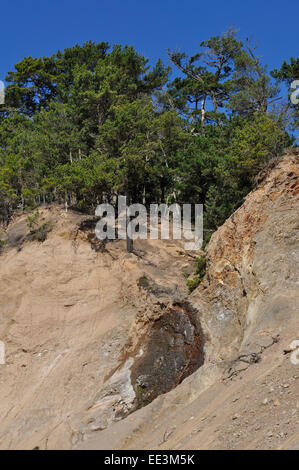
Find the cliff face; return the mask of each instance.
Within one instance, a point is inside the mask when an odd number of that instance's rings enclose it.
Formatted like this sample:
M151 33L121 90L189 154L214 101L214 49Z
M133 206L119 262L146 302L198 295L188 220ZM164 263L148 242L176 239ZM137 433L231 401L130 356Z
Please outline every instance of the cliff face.
M123 242L109 243L103 251L97 251L82 215L70 212L66 213L55 207L44 209L42 216L51 221L52 229L43 243L29 241L26 231L26 216L18 217L7 230L8 247L0 257L0 338L6 345L7 360L5 366L0 366L0 448L103 448L111 449L144 448L179 449L190 448L289 448L299 443L299 371L285 352L293 340L299 339L298 298L299 152L288 153L274 168L267 172L256 190L249 194L244 203L213 236L207 250L207 273L199 288L187 299L184 274L192 271L192 260L179 241L137 241L137 255L127 254Z
M197 313L205 339L204 347L205 361L204 365L168 394L159 396L153 403L87 441L80 444L80 448L161 449L293 448L299 447L299 366L290 360L290 346L294 340L299 339L299 265L299 152L293 151L285 155L273 168L266 171L257 189L248 195L244 203L213 236L207 250L207 271L205 279L188 300Z
M283 333L285 327L290 328L290 323L297 320L298 308L299 216L299 152L294 152L285 156L273 169L269 168L258 188L249 194L244 203L213 236L207 250L207 260L208 266L206 279L192 297L192 303L201 315L202 323L209 340L206 345L207 349L207 360L229 359L238 353L246 353L270 341L272 336Z
M33 239L42 234L40 230L28 230L27 215L18 216L10 225L5 235L7 241L5 250L0 257L0 340L6 344L6 364L0 366L0 448L71 448L77 441L123 417L151 401L158 395L169 391L203 364L203 347L200 328L197 318L183 301L187 293L184 274L192 271L192 258L186 254L180 241L139 240L135 244L136 254L126 254L124 241L109 242L104 249L93 237L95 220L71 211L65 213L61 208L53 207L40 209L40 222L47 225L47 239L42 243Z

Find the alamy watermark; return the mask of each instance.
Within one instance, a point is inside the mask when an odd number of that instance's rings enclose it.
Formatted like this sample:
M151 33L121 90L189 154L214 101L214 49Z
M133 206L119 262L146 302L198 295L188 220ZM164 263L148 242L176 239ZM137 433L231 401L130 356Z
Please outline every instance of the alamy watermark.
M0 341L0 365L4 365L5 363L5 345L3 341Z
M290 358L291 362L295 365L299 365L299 340L294 340L290 345L290 351L292 351Z
M3 82L3 81L0 80L0 105L6 104L5 103L5 86Z
M291 95L291 100L292 104L296 105L299 104L299 80L294 80L291 84L291 89L294 90Z
M186 240L184 246L186 250L200 250L203 242L203 204L183 204L182 208L179 204L173 204L169 206L166 204L150 204L149 210L142 204L137 203L127 206L127 198L124 196L118 196L118 208L117 219L114 206L108 203L99 204L95 213L100 219L96 226L96 237L101 240L129 239L133 240L140 239L149 239L156 240L160 238L165 240L170 239L178 240L182 239Z

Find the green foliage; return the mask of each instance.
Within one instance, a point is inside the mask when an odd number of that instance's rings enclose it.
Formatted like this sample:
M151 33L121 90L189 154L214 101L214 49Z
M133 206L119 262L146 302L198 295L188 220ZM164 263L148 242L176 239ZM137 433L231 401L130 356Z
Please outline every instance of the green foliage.
M6 243L6 241L1 239L0 240L0 254L2 253L5 247Z
M291 57L290 60L290 64L285 61L283 63L280 70L275 69L271 73L272 76L280 81L284 82L288 86L290 93L295 91L291 87L292 82L299 79L299 58L295 58ZM294 121L289 124L293 124L295 131L297 131L297 137L298 139L299 116L299 104L292 104L290 99L289 104L290 109L291 107L292 115Z
M50 221L46 222L45 223L45 218L40 216L38 209L36 209L32 214L28 216L26 220L27 224L28 227L30 231L28 236L27 237L28 240L35 241L43 242L46 240L48 232L52 231L51 230L51 225L52 225Z
M150 283L147 277L146 276L142 276L138 279L137 284L138 286L144 289L149 289L150 287Z
M279 87L277 83L273 81L267 71L267 69L261 62L260 57L256 56L256 50L257 46L252 46L247 39L246 48L242 48L236 56L235 61L235 66L232 83L232 95L228 107L236 114L247 117L253 116L261 113L266 114L272 105L278 98Z
M285 147L290 144L290 140L285 132L271 117L264 114L259 114L252 119L244 122L244 125L233 130L231 137L230 149L230 159L235 170L241 176L245 178L247 174L254 174L261 170L270 159L280 154Z
M38 209L36 209L34 213L33 211L33 214L28 216L26 219L27 225L30 230L33 230L39 223L40 219L40 215Z
M206 258L207 257L204 256L197 258L196 263L195 275L192 279L188 279L187 281L187 285L189 293L192 293L199 285L202 281L205 275L206 271Z
M279 154L292 142L287 134L284 116L272 113L271 104L277 95L277 83L273 80L289 80L297 74L297 59L293 59L270 77L249 43L245 46L237 39L234 30L223 34L201 42L199 52L188 58L186 53L169 52L170 59L181 74L172 81L168 80L170 69L163 66L160 59L153 68L133 47L90 42L58 52L51 57L23 58L7 76L6 103L0 107L0 220L6 225L14 212L34 209L45 203L63 203L91 213L101 201L114 201L118 192L127 195L129 200L146 204L163 202L204 203L205 228L214 231L241 204L246 194L252 189L254 177L272 156ZM31 230L36 230L40 225L31 220Z
M29 235L28 238L29 240L33 241L37 241L41 243L43 243L47 238L48 233L51 231L51 223L49 222L45 223L44 223L36 228L31 230Z
M205 134L206 121L215 122L220 123L223 117L219 109L224 106L224 103L229 99L234 60L241 50L242 42L235 40L235 32L231 30L221 36L215 36L206 41L201 42L202 51L189 58L185 53L169 52L169 58L180 70L183 74L183 77L176 78L169 86L169 102L173 104L176 108L187 113L191 117L194 124L200 119L201 123L201 133ZM213 107L213 112L207 112L207 107L210 102Z
M271 73L271 74L274 78L278 78L280 80L286 81L290 84L293 80L299 79L299 58L290 57L290 63L287 63L287 61L284 61L282 65L280 70L274 69Z

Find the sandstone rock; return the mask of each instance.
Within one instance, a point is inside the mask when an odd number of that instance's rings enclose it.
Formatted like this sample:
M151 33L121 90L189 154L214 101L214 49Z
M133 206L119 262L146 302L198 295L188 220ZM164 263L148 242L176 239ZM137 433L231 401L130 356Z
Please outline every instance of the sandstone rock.
M150 423L166 423L172 418L181 430L181 439L170 436L163 448L213 449L226 448L275 448L273 430L266 433L263 429L266 424L275 426L275 420L279 415L281 423L285 407L297 404L293 401L276 407L273 417L268 406L261 407L260 389L256 384L263 379L265 384L274 383L284 375L283 383L294 375L294 367L290 361L286 363L281 354L282 347L288 347L295 338L299 328L298 310L299 306L298 285L299 237L298 224L299 202L299 151L291 151L265 176L259 187L248 195L243 204L212 237L207 249L207 274L199 287L189 298L189 302L198 313L205 338L205 364L175 389L134 414L136 421L134 426L126 419L113 425L82 447L91 449L102 448L154 448L159 439ZM227 437L232 431L226 423L230 417L238 415L248 406L250 415L257 417L259 422L254 425L255 432L248 432L248 425L237 419L232 421L234 427L238 424L238 432L228 441ZM204 428L201 433L192 436L192 428L184 416L192 411L199 421L216 413L215 427L211 427L211 420L206 418ZM290 448L299 441L298 427L292 420L293 435L285 437L283 447ZM119 438L110 444L109 437L112 429L119 433ZM230 370L230 382L219 382L221 376ZM232 404L231 397L237 394L241 397L238 402ZM135 437L128 442L125 437L128 432ZM258 362L247 360L254 356L259 358ZM180 402L179 408L172 409L174 403ZM218 428L222 430L218 433L213 432ZM284 342L280 348L278 341Z
M297 371L288 356L282 354L296 338L299 327L298 311L299 211L299 153L295 151L286 155L248 196L242 205L213 236L207 250L207 274L199 287L188 299L188 308L183 308L187 294L184 274L192 258L186 256L179 240L170 244L158 241L136 241L138 256L126 254L123 242L109 243L103 253L91 248L88 232L77 231L83 216L70 211L66 214L58 208L44 208L46 217L53 219L53 230L43 244L25 242L23 215L11 224L11 243L0 259L0 338L6 344L7 364L0 367L0 448L52 449L91 448L99 449L178 448L271 448L276 445L273 430L276 422L284 423L282 448L291 448L297 445L299 437L296 415L287 411L296 408L299 382L291 379ZM290 384L280 392L281 406L260 406L266 390L262 384ZM137 387L150 390L145 402L156 399L128 416L138 405L136 394ZM161 383L151 375L151 369L162 374ZM229 418L245 415L248 420ZM282 344L272 341L277 336ZM272 434L267 436L265 424ZM232 404L234 396L241 398Z

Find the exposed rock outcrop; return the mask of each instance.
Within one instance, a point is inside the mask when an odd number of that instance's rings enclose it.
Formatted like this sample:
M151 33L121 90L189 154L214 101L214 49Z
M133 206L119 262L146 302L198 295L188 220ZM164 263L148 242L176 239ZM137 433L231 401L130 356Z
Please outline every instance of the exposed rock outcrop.
M197 313L186 303L180 303L168 307L161 317L154 322L151 326L142 342L142 353L132 367L132 382L135 386L137 398L138 408L147 405L156 397L173 389L196 370L204 364L204 355L203 351L204 343L204 339Z
M207 361L218 361L232 358L238 354L250 352L270 341L272 336L282 333L285 327L290 328L290 323L297 320L298 309L299 215L299 152L294 151L288 154L272 169L265 175L258 188L250 193L243 204L213 236L207 250L207 276L199 288L191 297L190 302L200 313L203 325L210 340L206 344Z
M0 338L6 346L6 365L0 366L0 448L70 448L84 436L107 427L112 422L122 418L160 394L170 390L203 363L202 341L196 316L179 302L186 297L187 291L184 273L193 271L192 264L180 241L141 240L135 242L136 254L126 254L125 241L115 241L99 247L93 235L95 220L71 211L65 213L59 206L40 209L40 220L51 228L42 244L30 236L26 214L15 218L6 231L6 247L0 258ZM151 360L158 361L152 370L148 365Z
M250 193L243 204L213 236L207 250L207 274L197 290L188 299L184 274L192 272L192 258L185 253L179 241L136 241L137 255L125 253L124 241L117 241L100 248L90 234L89 223L82 225L83 215L53 207L42 210L46 221L51 220L51 228L44 242L30 241L26 234L26 216L19 216L8 228L8 247L0 256L0 338L6 345L6 366L0 366L0 448L97 448L116 449L139 448L181 449L188 448L290 448L299 444L299 370L291 362L288 347L299 335L298 300L299 151L288 153L264 175L257 189ZM278 423L289 421L283 428Z
M290 151L264 174L258 188L250 193L243 204L213 236L207 250L207 274L199 287L189 298L189 302L196 311L205 337L205 364L172 391L157 398L153 403L87 441L80 444L80 448L135 449L161 449L296 448L299 443L299 366L290 360L288 346L299 338L299 229L299 151Z

